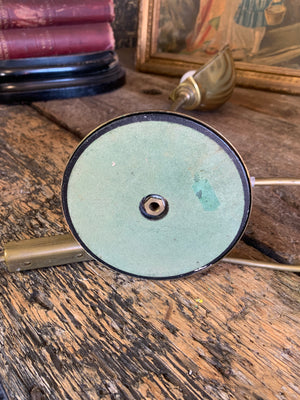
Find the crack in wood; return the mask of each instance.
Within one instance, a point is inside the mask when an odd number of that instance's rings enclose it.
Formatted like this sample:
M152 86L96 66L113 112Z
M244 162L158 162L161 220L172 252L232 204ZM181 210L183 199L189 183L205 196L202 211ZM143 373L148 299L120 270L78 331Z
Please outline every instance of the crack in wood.
M8 400L7 396L3 387L0 381L0 400Z

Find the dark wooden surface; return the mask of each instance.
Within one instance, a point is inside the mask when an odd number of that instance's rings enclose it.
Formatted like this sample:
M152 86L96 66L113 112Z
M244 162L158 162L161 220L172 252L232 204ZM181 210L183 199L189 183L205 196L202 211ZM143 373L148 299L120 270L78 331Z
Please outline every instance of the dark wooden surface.
M300 397L299 288L300 278L297 274L235 266L220 262L205 273L171 281L145 281L114 272L94 262L10 274L0 263L0 380L10 400L49 399L131 399L294 400ZM115 92L86 98L35 103L31 105L0 106L1 173L0 178L0 218L1 242L68 232L60 206L60 184L65 164L82 137L99 124L121 114L139 110L159 109L167 110L169 106L168 95L178 80L136 73L131 66L131 60L123 59L127 69L127 84ZM215 127L228 138L241 154L252 176L299 176L300 97L236 88L231 100L218 111L207 113L194 112L190 114ZM245 257L299 263L299 187L261 187L254 190L254 206L249 225L243 238L236 247L233 254Z

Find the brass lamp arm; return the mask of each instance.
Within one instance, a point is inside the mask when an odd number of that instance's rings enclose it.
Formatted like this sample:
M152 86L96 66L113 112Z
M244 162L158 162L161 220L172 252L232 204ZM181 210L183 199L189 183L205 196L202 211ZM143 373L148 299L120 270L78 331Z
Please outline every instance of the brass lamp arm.
M300 179L294 178L258 178L250 177L252 186L259 186L278 185L283 185L287 186L296 185L300 185Z
M229 257L222 258L222 262L248 266L265 268L293 272L300 272L300 265L292 265L279 263L275 263L245 259ZM295 185L300 185L300 179L294 178L258 178L252 177L250 178L252 186L257 186L280 185L284 185L288 186Z
M255 267L278 270L283 271L296 272L300 273L300 265L292 265L288 264L276 263L246 259L231 257L225 257L221 259L221 262L248 266Z

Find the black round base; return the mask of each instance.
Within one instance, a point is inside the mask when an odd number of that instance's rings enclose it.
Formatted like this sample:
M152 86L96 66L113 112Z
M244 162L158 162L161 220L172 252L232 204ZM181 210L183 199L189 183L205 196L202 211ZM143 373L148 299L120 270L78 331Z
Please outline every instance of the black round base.
M111 91L120 87L125 83L125 71L121 68L116 54L111 51L97 53L62 56L20 59L18 60L6 60L0 62L0 103L24 103L36 101L44 101L56 99L61 99L94 95Z

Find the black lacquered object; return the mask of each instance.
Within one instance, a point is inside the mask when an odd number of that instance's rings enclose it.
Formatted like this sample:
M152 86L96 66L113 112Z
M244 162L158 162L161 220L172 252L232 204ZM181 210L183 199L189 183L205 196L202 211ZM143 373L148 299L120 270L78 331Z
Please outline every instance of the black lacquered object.
M0 103L14 103L58 99L94 95L110 91L122 86L125 82L125 72L120 65L116 53L112 51L94 53L60 56L19 59L6 60L0 61Z

